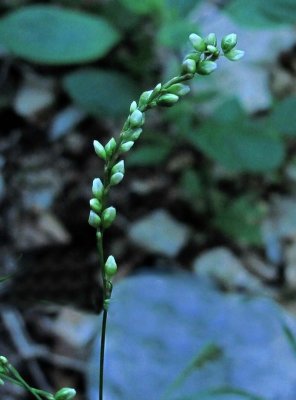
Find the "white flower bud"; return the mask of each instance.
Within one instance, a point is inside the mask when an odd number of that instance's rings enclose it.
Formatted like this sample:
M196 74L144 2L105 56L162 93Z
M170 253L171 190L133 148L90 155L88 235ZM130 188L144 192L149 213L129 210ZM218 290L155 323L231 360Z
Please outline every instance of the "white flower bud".
M142 130L143 129L139 128L135 130L130 137L131 140L133 141L137 140L140 136L142 132Z
M105 273L108 278L112 278L116 273L117 271L117 265L115 260L113 256L111 255L110 255L107 260L105 264L105 269L104 267Z
M122 160L120 161L112 167L111 174L115 174L115 173L119 172L123 174L124 174L125 170L124 164L124 160Z
M136 109L130 116L129 122L130 122L131 127L136 128L140 127L143 123L143 114L140 110Z
M94 212L99 213L100 213L102 209L102 205L100 201L96 198L92 198L89 203L90 203L90 207Z
M134 144L134 141L129 141L125 143L124 143L120 146L120 150L121 152L125 152L129 151Z
M217 67L217 65L215 62L206 60L205 61L201 61L197 66L197 73L201 75L208 75L212 73Z
M181 83L176 83L178 84L174 84L167 89L171 94L174 94L178 96L183 96L189 93L190 91L190 87Z
M196 71L196 62L194 60L190 59L186 59L182 64L182 66L181 70L183 74L188 74L186 73L194 74Z
M191 35L190 33L189 39L191 42L194 48L199 52L204 52L206 49L206 44L204 40L198 35L194 33L192 33Z
M101 159L106 160L106 152L104 147L99 141L95 140L93 141L94 149L96 153Z
M89 216L88 222L90 226L95 227L93 228L98 229L101 223L101 219L100 218L95 212L91 210Z
M230 34L229 34L222 38L221 43L221 47L224 53L226 53L233 49L236 46L237 42L237 35L234 33Z
M111 176L110 183L110 185L113 186L118 184L123 180L124 174L119 172L116 173Z
M206 45L210 45L217 46L217 38L215 33L210 33L205 39L205 41Z
M106 156L110 158L113 154L116 148L116 142L114 138L111 138L105 146Z
M54 396L54 400L71 400L76 396L76 392L75 389L71 388L61 388Z
M114 220L116 216L116 209L112 206L105 209L102 214L102 225L104 228L108 228L112 223Z
M137 108L137 104L136 101L133 101L130 106L130 114L134 112Z
M224 53L227 58L231 61L237 61L241 59L244 56L245 52L241 50L239 50L233 49L226 53Z
M100 178L95 178L93 181L92 188L92 192L95 198L98 198L96 199L100 200L103 194L104 188L103 184Z
M148 103L151 95L153 91L154 90L148 90L150 91L146 91L141 94L139 101L139 107L146 106Z
M179 97L178 96L174 94L168 93L169 94L165 94L159 97L158 101L157 99L157 104L161 106L169 107L174 105L179 99Z

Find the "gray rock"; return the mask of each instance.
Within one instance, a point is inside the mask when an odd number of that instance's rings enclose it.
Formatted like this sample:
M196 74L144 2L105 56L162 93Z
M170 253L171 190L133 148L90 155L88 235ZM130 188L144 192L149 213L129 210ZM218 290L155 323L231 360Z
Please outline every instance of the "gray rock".
M222 294L207 286L191 274L177 274L172 276L141 275L124 280L114 288L114 299L110 309L106 354L105 387L105 398L121 400L149 400L160 399L168 387L193 358L207 343L212 342L222 349L222 356L214 362L209 362L202 368L189 375L182 386L174 391L173 399L184 399L191 395L194 400L198 392L223 386L239 388L269 400L295 400L296 392L296 358L283 332L282 323L284 319L295 335L296 323L290 320L282 310L270 299L232 294ZM88 380L89 400L97 400L99 347L99 337L94 346L89 369ZM227 399L235 400L243 397L231 394Z
M248 272L238 258L228 249L224 247L218 247L213 249L206 251L196 258L193 264L193 267L197 274L201 277L213 280L216 283L224 288L229 290L242 289L246 289L252 291L257 291L262 288L259 280Z
M175 220L164 210L158 209L141 219L133 223L129 232L130 239L140 246L141 246L149 251L159 253L174 258L185 244L189 236L189 229L184 225Z

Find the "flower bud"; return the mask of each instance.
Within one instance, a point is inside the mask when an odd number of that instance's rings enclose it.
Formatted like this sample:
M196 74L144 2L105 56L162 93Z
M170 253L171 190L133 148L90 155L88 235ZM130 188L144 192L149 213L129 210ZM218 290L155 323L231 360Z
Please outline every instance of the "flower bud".
M112 206L105 209L102 214L102 225L104 228L108 228L112 223L114 220L116 216L116 209Z
M182 74L186 74L189 73L194 74L196 71L196 62L194 60L190 59L186 59L182 64L181 70Z
M160 83L158 83L153 90L151 94L149 99L153 99L161 92L162 84Z
M106 155L110 158L113 154L116 148L116 142L114 138L111 138L105 146Z
M137 140L140 136L142 132L142 130L143 129L139 128L135 130L130 137L131 140L132 138L132 142L133 141Z
M111 174L115 174L115 173L119 172L123 174L124 174L125 170L124 165L124 161L122 160L120 161L112 167Z
M237 35L234 33L230 34L229 34L223 37L221 41L221 47L224 53L226 53L233 49L236 46L237 42Z
M98 229L101 223L101 219L100 218L95 212L91 210L89 216L88 222L90 226L95 227L93 228Z
M206 45L210 45L217 46L217 38L215 34L216 33L210 33L205 39L205 41Z
M54 400L69 400L73 399L76 395L76 393L75 389L71 388L61 388L54 396Z
M111 176L110 183L110 185L113 186L118 184L123 180L124 174L119 172L116 173Z
M93 181L92 188L92 192L95 198L98 198L96 199L100 200L103 194L104 188L103 184L100 178L95 178Z
M100 213L102 209L102 205L100 201L98 199L94 198L92 198L89 203L90 203L90 207L94 212L99 213Z
M186 55L185 60L190 59L196 61L194 62L198 62L199 61L201 57L201 53L197 52L192 52L194 53L190 53Z
M158 101L157 99L157 104L161 106L169 107L174 105L179 99L179 97L178 96L174 94L168 93L169 94L165 94L159 97Z
M134 112L137 108L137 104L136 101L133 101L130 106L130 114Z
M178 84L174 84L167 89L170 93L179 96L183 96L189 93L190 91L190 87L181 83L176 83Z
M117 265L115 260L113 256L111 255L110 255L107 260L105 264L104 272L108 278L111 278L116 274L117 270Z
M143 114L140 110L136 109L131 115L129 120L130 122L131 127L136 128L140 127L143 123Z
M244 55L245 51L233 49L226 53L224 53L227 58L231 61L237 61L241 59Z
M8 361L6 357L4 356L0 356L0 366L4 366L4 367L8 365Z
M134 141L129 141L125 143L124 143L120 146L120 150L121 152L125 152L129 151L134 144Z
M201 75L208 75L212 73L217 67L217 65L215 62L206 60L205 61L201 61L197 66L197 73Z
M191 35L190 33L189 39L191 42L194 48L199 52L204 52L206 49L206 44L204 40L198 35L194 33L192 33Z
M1 378L0 381L0 386L4 385L4 382Z
M146 106L148 103L151 95L153 91L154 90L148 90L150 91L146 91L141 94L139 101L139 107Z
M95 140L93 142L95 152L101 159L106 160L106 152L104 147L99 141Z
M211 53L216 55L219 51L218 51L217 47L216 47L212 45L207 45L207 51Z

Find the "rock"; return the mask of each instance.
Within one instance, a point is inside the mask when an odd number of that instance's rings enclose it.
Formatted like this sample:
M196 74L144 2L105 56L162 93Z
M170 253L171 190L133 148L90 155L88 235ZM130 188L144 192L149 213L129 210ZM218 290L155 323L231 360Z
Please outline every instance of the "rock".
M53 330L55 334L64 340L64 342L70 345L75 349L80 350L87 345L94 336L98 333L97 326L97 316L95 315L88 314L84 312L64 307L61 311L58 317L53 326Z
M197 398L198 392L221 387L230 387L243 390L269 400L294 400L296 387L295 373L296 365L296 358L283 331L282 320L288 325L294 335L296 334L296 322L286 315L275 302L269 299L236 294L219 293L191 274L183 274L169 275L141 275L124 280L114 287L114 299L110 307L106 354L105 385L105 399L149 400L162 397L163 394L195 356L210 342L223 352L213 362L208 361L203 367L191 372L180 387L175 387L174 396L165 398L175 400ZM97 400L98 394L99 337L95 342L89 366L88 377L88 399ZM236 400L242 396L229 395L227 399Z
M133 223L129 232L130 239L140 246L149 251L158 253L170 257L175 257L185 244L189 236L189 229L184 225L178 222L174 219L164 210L158 209L145 216L145 217L138 220Z
M224 247L218 247L213 249L206 251L196 258L193 264L193 267L198 276L212 280L217 284L228 290L245 289L252 291L257 291L261 289L261 285L258 279L257 279L246 270L244 266L236 256L228 249Z
M49 130L49 138L53 141L58 139L64 136L72 130L79 123L85 118L85 114L79 109L73 106L69 106L55 115L51 126Z
M32 118L36 114L41 111L49 107L53 102L55 98L52 80L43 78L38 76L34 74L28 74L25 79L25 80L19 89L14 100L14 108L16 112L20 115L24 117Z

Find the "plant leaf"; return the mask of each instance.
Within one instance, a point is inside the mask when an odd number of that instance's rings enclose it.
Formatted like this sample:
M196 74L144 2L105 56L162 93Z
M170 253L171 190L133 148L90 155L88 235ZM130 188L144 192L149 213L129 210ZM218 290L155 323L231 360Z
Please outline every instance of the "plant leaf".
M280 132L290 136L296 136L296 96L291 96L277 103L274 108L270 116L270 122L272 126Z
M95 116L99 117L110 116L114 117L124 115L128 110L128 104L137 97L138 91L134 82L125 75L121 73L101 70L92 68L79 70L67 75L63 81L64 88L75 103L79 105L82 109Z
M15 55L36 63L56 65L79 63L94 60L103 56L119 41L120 37L119 33L103 18L80 12L50 5L34 5L21 8L6 15L0 21L0 43Z

